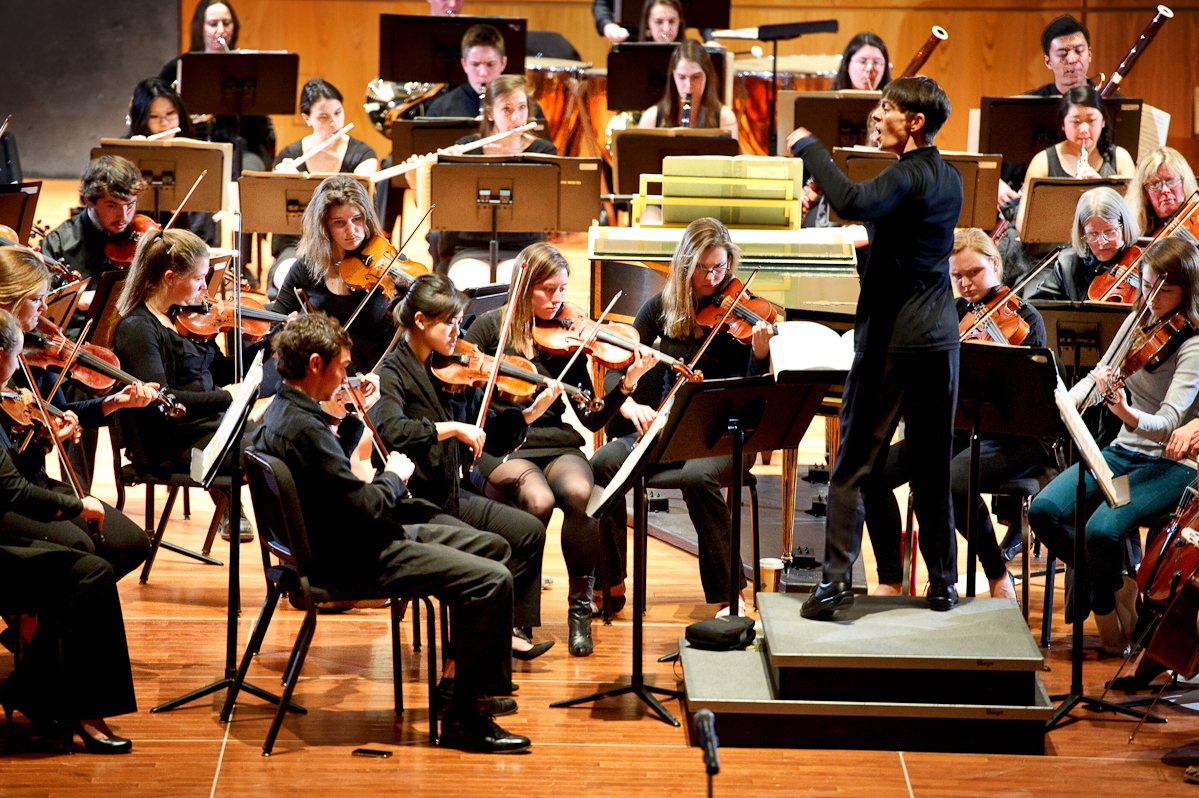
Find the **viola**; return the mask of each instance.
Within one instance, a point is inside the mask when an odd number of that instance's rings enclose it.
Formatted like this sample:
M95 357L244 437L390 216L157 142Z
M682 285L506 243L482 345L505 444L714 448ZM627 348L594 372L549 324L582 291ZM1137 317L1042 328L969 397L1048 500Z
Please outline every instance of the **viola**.
M961 320L959 326L960 340L981 340L1010 345L1021 345L1029 333L1030 326L1019 314L1021 301L1017 295L1005 286L999 286L994 292L994 296L987 302L971 303L970 308Z
M140 382L135 377L121 369L119 359L111 350L94 344L84 343L70 368L70 376L90 392L99 395L108 393L117 382L130 385ZM68 359L77 344L65 336L60 329L47 319L41 317L35 330L25 334L24 358L31 367L60 370L66 366ZM155 401L160 410L171 418L182 418L186 413L186 407L175 400L174 396L159 388Z
M1128 248L1116 262L1104 268L1093 280L1086 295L1089 300L1133 305L1141 287L1141 276L1139 266L1142 250L1135 245Z
M356 415L362 404L361 396L356 392L363 379L359 376L346 378L347 379L334 393L330 399L321 403L321 407L325 415L335 420L342 420L348 415Z
M1180 309L1145 328L1137 330L1127 353L1117 368L1114 369L1109 382L1109 388L1104 394L1105 401L1113 399L1128 377L1147 366L1155 366L1169 357L1183 341L1182 333L1190 329L1187 319L1183 311Z
M495 358L482 352L478 346L459 338L455 345L454 354L449 356L434 354L432 372L448 391L455 392L471 387L485 387L495 369ZM546 384L548 378L536 371L532 363L520 357L505 354L500 365L495 390L509 402L526 402L540 385ZM582 407L594 412L602 409L604 400L592 397L590 393L575 386L563 383L564 392Z
M120 236L106 243L104 249L105 255L112 264L119 268L127 268L131 265L141 238L147 233L153 230L160 230L161 226L148 216L141 214L137 214Z
M220 333L232 331L235 326L235 304L224 300L210 301L205 298L200 303L172 308L172 319L181 334L194 340L210 341ZM256 300L243 296L241 303L241 332L243 339L249 342L257 342L267 336L274 324L286 322L289 317L283 314L265 310L264 306Z
M564 302L555 318L548 320L534 318L533 337L538 350L553 355L572 355L586 340L593 339L586 349L587 354L606 368L613 369L627 368L633 361L633 354L640 342L638 332L632 325L605 321L594 336L597 323L591 320L583 309L571 303ZM685 363L658 351L659 361L691 380L700 381L704 378L701 372L694 371Z
M374 236L365 242L359 250L346 256L338 266L340 276L349 286L368 291L377 285L387 298L393 298L396 291L396 279L408 281L419 275L430 271L428 267L410 260L382 236Z
M758 321L766 321L771 327L773 333L777 335L777 328L773 326L777 318L777 312L773 304L764 299L747 294L745 298L736 308L727 323L729 333L743 343L749 344L753 329ZM733 278L719 290L697 311L696 322L702 326L709 328L718 323L720 317L745 286L738 278Z

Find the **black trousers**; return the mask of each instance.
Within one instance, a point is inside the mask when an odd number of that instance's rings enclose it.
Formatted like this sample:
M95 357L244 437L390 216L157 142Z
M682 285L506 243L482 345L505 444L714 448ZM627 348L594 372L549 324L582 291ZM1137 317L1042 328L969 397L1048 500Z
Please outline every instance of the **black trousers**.
M22 663L2 686L4 701L20 708L36 709L53 718L66 721L112 717L137 710L121 608L112 566L96 555L49 542L34 541L24 545L0 545L0 605L6 613L37 613L39 625ZM3 517L6 524L14 517L10 512Z
M902 582L901 513L893 492L894 488L907 482L912 469L906 439L891 446L881 473L872 476L863 490L866 526L875 555L880 584L896 584ZM981 440L979 463L980 493L990 493L1003 484L1040 465L1046 450L1035 438L1005 437ZM970 453L968 435L960 432L955 437L955 455L951 463L951 489L955 522L959 533L967 538ZM978 537L976 545L979 561L989 579L998 579L1006 573L1006 565L1001 554L986 503L981 497L976 507Z
M731 515L723 490L733 483L736 474L732 456L696 459L680 463L662 465L655 473L655 479L681 489L698 541L701 582L707 603L724 603L730 594L731 555ZM618 572L623 575L625 571L627 531L625 514L621 504L617 502L617 508L602 522L603 544L613 580ZM631 451L635 435L608 442L590 458L597 485L607 485ZM747 585L746 580L740 576L739 587ZM753 457L747 457L744 469Z
M957 350L909 353L857 352L845 385L840 421L841 442L829 485L823 581L849 581L860 550L865 509L861 493L873 475L883 475L890 442L900 417L904 416L915 511L921 527L920 548L934 586L956 583L956 549L950 491L954 415L957 397L959 354Z
M496 534L478 531L460 522L456 525L439 523L403 525L407 538L394 541L380 553L378 582L382 595L389 596L430 594L453 609L455 672L455 696L508 695L511 687L511 638L513 623L513 577L507 566L509 545Z
M13 513L6 513L0 520L0 542L21 545L29 541L46 541L86 553L96 555L111 565L116 581L135 570L145 561L152 543L142 527L123 513L104 503L105 519L98 538L92 538L86 522L78 518L64 521L38 522Z

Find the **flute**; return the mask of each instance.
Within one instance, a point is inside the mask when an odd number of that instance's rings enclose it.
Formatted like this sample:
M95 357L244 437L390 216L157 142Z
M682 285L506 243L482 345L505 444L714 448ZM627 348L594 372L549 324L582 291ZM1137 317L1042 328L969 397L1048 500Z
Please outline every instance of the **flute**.
M537 128L537 122L531 122L514 129L459 146L441 149L425 155L415 161L406 162L375 173L370 178L370 183L375 184L409 172L419 168L422 163L435 159L438 154L447 154L456 149L460 152L476 149Z
M346 134L354 128L354 123L348 123L334 135L304 153L298 158L291 162L291 166L297 169L313 157L338 141L340 137Z

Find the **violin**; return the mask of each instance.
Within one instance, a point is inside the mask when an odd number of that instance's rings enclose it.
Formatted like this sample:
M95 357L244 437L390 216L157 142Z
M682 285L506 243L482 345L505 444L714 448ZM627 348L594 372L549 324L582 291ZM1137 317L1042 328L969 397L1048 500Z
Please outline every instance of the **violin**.
M38 426L44 426L44 421L36 400L31 390L24 388L18 389L7 389L0 391L0 408L13 421L13 431L26 431ZM46 408L52 418L62 419L64 415L63 411L47 403Z
M454 354L449 356L434 354L432 372L448 392L457 392L470 387L485 387L495 369L495 358L482 352L479 346L458 338ZM533 395L537 386L545 384L548 378L536 371L532 363L518 356L504 355L494 389L504 398L513 402L525 402ZM575 386L563 383L564 392L579 405L593 412L603 409L603 398L593 398L590 393Z
M969 311L964 315L959 324L960 340L981 340L1008 345L1021 345L1029 333L1030 326L1019 314L1021 299L1006 286L997 286L991 301L971 303Z
M114 266L120 268L129 268L134 258L137 247L143 235L153 230L160 230L161 226L150 217L143 214L136 214L121 236L106 243L104 249L105 255Z
M235 325L235 305L225 300L209 301L206 297L198 304L172 307L171 316L180 334L197 341L210 341L220 333L233 330ZM258 342L267 336L274 324L286 322L289 317L284 314L265 310L264 306L256 300L243 296L241 303L241 331L243 339L249 342Z
M777 335L777 328L773 325L777 319L777 312L773 304L767 300L747 294L744 300L738 304L731 317L727 322L728 330L736 339L748 345L755 325L760 321L766 321L771 327L773 333ZM697 312L695 321L702 326L710 328L717 323L724 312L745 286L741 281L734 277L714 294Z
M101 395L108 393L118 381L129 386L141 381L121 369L119 359L112 351L95 344L84 343L70 368L70 376L91 393ZM61 330L46 318L40 318L36 329L25 334L24 358L31 367L62 370L67 364L67 360L77 344L65 336ZM178 402L172 395L159 388L155 401L160 410L171 418L182 418L186 413L186 407Z
M378 286L388 299L394 298L396 290L396 278L408 281L421 274L429 272L429 268L419 263L411 261L383 236L374 236L366 241L358 251L345 257L338 266L340 277L352 287L368 291Z
M81 277L79 272L70 268L59 262L38 252L39 257L50 272L54 276L62 283L70 283L79 281ZM6 225L0 224L0 238L11 242L19 246L26 246L20 244L17 231ZM44 238L45 230L34 225L33 232L40 233Z
M1141 287L1141 274L1138 266L1142 250L1135 245L1128 248L1117 262L1106 267L1094 278L1088 289L1087 296L1089 300L1133 305Z
M1184 312L1180 309L1170 315L1136 332L1126 355L1110 377L1108 390L1103 394L1104 401L1114 401L1117 393L1123 388L1124 382L1128 377L1143 368L1158 365L1170 356L1182 342L1184 338L1180 333L1191 330Z
M348 415L357 415L358 411L362 404L362 397L357 391L362 381L362 376L349 377L338 388L330 399L321 403L321 407L326 416L334 420L342 420Z
M632 364L636 347L640 344L638 331L631 325L606 321L600 325L598 333L593 336L597 323L591 320L583 309L571 303L564 302L555 318L550 320L534 319L533 336L536 347L547 354L563 356L572 354L588 339L594 339L587 345L586 354L608 369L623 369ZM659 361L691 380L702 381L702 373L691 369L686 363L659 352Z

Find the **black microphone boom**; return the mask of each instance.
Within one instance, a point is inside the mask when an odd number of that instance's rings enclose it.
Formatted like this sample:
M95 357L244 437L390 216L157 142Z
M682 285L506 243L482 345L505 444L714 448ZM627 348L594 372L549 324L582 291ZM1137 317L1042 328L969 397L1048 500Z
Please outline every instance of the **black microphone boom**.
M702 749L707 772L710 776L717 774L720 769L718 753L718 741L714 729L714 715L709 709L699 709L694 716L699 735L699 742Z

